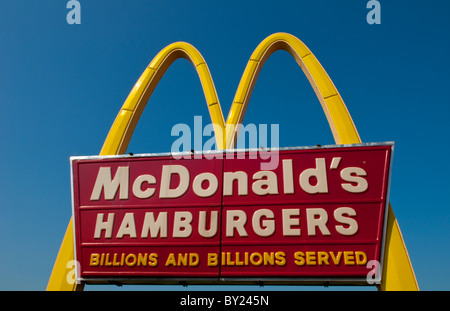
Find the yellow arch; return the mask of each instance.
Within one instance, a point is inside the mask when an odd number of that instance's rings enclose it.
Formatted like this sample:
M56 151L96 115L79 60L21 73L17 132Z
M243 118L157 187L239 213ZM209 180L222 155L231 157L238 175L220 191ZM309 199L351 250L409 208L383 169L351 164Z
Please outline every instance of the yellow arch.
M207 65L199 51L189 44L184 42L176 42L161 50L145 70L136 83L125 101L114 122L106 138L103 146L99 155L115 155L125 153L137 123L149 99L160 80L166 71L174 61L180 58L185 58L194 66L199 76L212 121L214 125L216 138L222 136L222 139L217 139L217 143L219 150L225 147L220 144L224 141L225 129L225 124L221 108L213 81ZM68 275L73 275L73 265L67 264L74 261L73 228L73 220L71 219L68 226L55 263L47 286L47 290L83 290L83 284L78 284L70 282Z
M166 71L175 60L182 58L188 59L196 69L201 82L205 97L213 124L219 125L220 129L216 128L215 136L223 135L224 121L221 108L213 81L207 65L199 51L189 44L184 42L176 42L166 47L156 56L145 70L131 91L123 105L105 141L100 154L105 155L124 154L126 150L139 118L155 88ZM219 149L223 149L223 145L219 145Z
M238 128L237 124L242 123L251 94L262 66L270 55L275 51L282 49L288 51L296 60L308 78L316 93L325 113L337 144L359 143L361 140L345 105L336 88L319 62L307 47L298 39L290 34L278 33L268 37L256 48L247 65L238 88L226 122L224 120L221 108L209 70L201 54L192 46L183 42L177 42L166 47L155 57L136 83L126 100L112 126L99 155L112 155L125 153L135 127L147 102L159 81L169 66L178 58L186 58L193 64L197 71L201 82L214 128L218 149L224 149L234 146ZM391 207L389 209L385 257L382 290L418 290L416 279L396 220ZM68 274L72 272L72 267L67 263L74 259L73 227L71 218L67 229L46 290L75 290L82 289L82 285L70 284L67 280Z
M260 71L265 62L272 53L278 50L285 50L293 56L307 77L315 92L321 104L333 134L336 144L350 144L361 143L360 137L349 113L339 93L330 78L317 59L301 40L287 33L277 33L268 37L260 43L253 53L247 65L239 85L226 122L226 148L231 148L235 145L239 127L235 125L242 123L249 100ZM378 288L382 290L419 290L418 285L408 253L397 221L389 203L385 243L385 256L383 266L382 284Z
M286 33L277 33L268 37L260 43L251 56L242 77L239 85L228 116L226 125L227 139L227 146L230 147L235 145L239 127L235 128L237 124L242 123L249 100L260 71L265 62L270 56L274 52L278 50L285 50L292 55L304 72L313 88L321 104L328 121L336 143L338 144L357 143L361 142L359 135L348 111L339 93L330 78L317 59L307 47L304 43L294 36Z

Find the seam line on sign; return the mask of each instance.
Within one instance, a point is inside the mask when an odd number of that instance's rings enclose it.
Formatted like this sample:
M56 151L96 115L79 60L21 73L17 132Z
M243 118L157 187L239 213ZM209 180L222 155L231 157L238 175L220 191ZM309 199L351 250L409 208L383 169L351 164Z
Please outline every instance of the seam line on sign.
M323 205L328 204L336 205L344 203L345 205L346 203L353 204L378 204L383 203L384 200L347 200L325 201L321 201L319 202L311 200L310 201L294 202L276 202L269 204L265 204L265 206L275 206L279 205L292 206L296 206L315 205L317 206L321 204ZM261 204L249 203L245 202L241 203L242 202L231 201L233 202L227 202L227 207L230 206L261 206Z
M166 247L181 246L185 246L187 243L175 242L152 242L154 241L147 242L133 243L117 242L113 242L107 243L103 241L99 242L82 242L81 244L83 248L89 248L98 247L106 244L110 247L140 247L144 246L159 247L163 248ZM189 246L214 246L215 244L214 242L210 242L206 243L202 242L189 242ZM148 238L151 239L156 239L154 238Z
M223 200L223 196L224 168L225 159L223 158L221 159L222 165L221 175L222 181L220 205L220 211L219 240L219 245L218 262L219 266L218 281L220 281L222 273L222 261L221 263L222 258L221 253L222 255L222 243L223 245L222 235L223 229L222 231L223 217L223 213L224 209L223 204L224 204Z
M320 245L318 246L334 244L333 243L345 245L375 245L376 247L377 242L375 239L371 240L354 241L338 240L333 240L332 242L325 240L313 241L309 241L304 240L295 242L298 247L310 245ZM270 243L257 241L231 241L229 242L224 242L225 246L249 245L265 245L263 246L272 245L291 245L294 243L291 241L275 241Z

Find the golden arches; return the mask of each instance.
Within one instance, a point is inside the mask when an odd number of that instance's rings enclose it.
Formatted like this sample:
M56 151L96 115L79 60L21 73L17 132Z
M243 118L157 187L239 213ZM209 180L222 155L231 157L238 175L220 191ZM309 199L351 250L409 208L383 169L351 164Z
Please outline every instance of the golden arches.
M231 148L235 145L238 132L237 124L242 123L249 100L260 71L265 62L272 53L280 49L288 51L295 59L306 75L317 95L324 111L337 144L361 142L357 130L339 93L324 69L306 45L297 38L289 34L283 33L277 33L268 37L260 43L253 53L247 65L240 82L227 119L225 123L215 87L207 65L200 53L190 44L183 42L174 43L166 47L155 57L134 86L117 117L109 133L102 149L100 155L120 154L125 152L135 127L144 108L157 84L169 66L178 58L187 58L196 69L201 82L214 128L218 149L224 149Z
M200 79L214 128L217 145L219 149L233 148L238 132L237 124L242 123L246 109L259 73L265 62L272 53L280 49L288 51L295 59L304 72L316 93L324 111L337 144L348 144L361 142L359 135L347 109L341 97L333 83L317 59L306 46L297 38L287 33L277 33L268 37L260 43L253 53L247 65L240 82L229 114L225 123L215 87L208 68L202 56L194 47L187 43L181 42L174 43L168 46L159 53L145 70L131 91L115 120L109 132L102 149L99 155L112 155L125 153L136 125L146 104L159 81L171 64L178 58L185 58L191 62L196 70ZM381 289L386 290L418 290L418 286L400 230L391 207L389 206L385 248L385 256ZM69 281L68 276L74 269L69 264L74 259L73 230L72 219L69 223L46 290L77 290L83 287Z

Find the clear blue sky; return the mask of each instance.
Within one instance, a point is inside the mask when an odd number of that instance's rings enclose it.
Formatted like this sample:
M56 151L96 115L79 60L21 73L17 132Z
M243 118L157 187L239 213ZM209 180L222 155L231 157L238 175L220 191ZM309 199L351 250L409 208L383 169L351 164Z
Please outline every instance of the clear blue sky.
M444 0L422 1L381 0L381 25L370 25L366 22L367 0L269 1L171 1L115 0L91 1L81 0L81 25L69 25L66 21L66 0L44 0L40 1L4 0L0 2L0 140L0 290L44 290L71 214L69 156L98 154L112 122L134 84L153 57L165 46L176 41L185 41L194 45L204 56L212 74L225 116L229 109L242 73L253 50L266 36L276 32L288 32L300 38L318 58L332 79L349 109L363 142L396 141L390 199L397 217L421 290L448 290L450 246L449 162L450 100L448 95L450 62L449 19L450 3ZM280 147L335 143L318 100L303 73L289 54L279 51L272 56L262 70L247 111L245 123L280 124ZM136 153L168 152L174 139L169 133L176 123L193 124L194 115L201 115L206 124L209 117L200 83L191 65L186 60L178 60L166 73L150 100L132 139L128 151Z

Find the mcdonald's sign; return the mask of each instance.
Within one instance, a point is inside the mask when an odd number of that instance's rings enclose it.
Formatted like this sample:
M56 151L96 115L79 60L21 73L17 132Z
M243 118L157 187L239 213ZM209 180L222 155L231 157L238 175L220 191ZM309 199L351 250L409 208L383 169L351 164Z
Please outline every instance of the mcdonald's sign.
M381 263L388 196L390 166L393 145L389 144L356 145L303 148L286 148L278 151L278 165L269 170L261 169L261 162L265 155L254 156L255 151L238 152L224 157L221 152L210 158L193 156L189 159L177 160L167 155L72 158L76 259L81 265L77 280L93 283L111 282L130 283L140 282L177 284L181 281L188 283L239 283L257 280L266 284L342 283L361 284L367 283L367 263L373 261Z
M388 184L393 144L362 144L356 128L342 99L333 83L314 55L298 38L286 33L276 33L263 40L254 51L245 69L226 122L217 95L207 64L201 55L192 45L182 42L173 43L156 55L134 86L114 122L98 157L72 158L74 215L67 229L48 284L47 290L80 290L87 281L101 280L101 276L132 279L141 276L145 278L168 278L201 282L200 278L207 278L206 283L219 284L222 277L253 282L267 281L267 277L290 278L315 277L319 283L343 277L348 284L363 284L369 259L374 259L382 264L382 273L375 283L381 290L419 290L400 230L388 200ZM259 162L253 159L229 160L225 158L213 159L173 160L170 155L154 156L114 156L124 154L139 118L154 89L169 66L178 58L188 58L198 73L214 128L216 144L224 153L233 148L254 86L262 66L272 53L281 49L288 51L301 67L319 98L337 145L327 148L280 149L280 165L271 172L258 170ZM235 188L229 178L237 173L247 176L247 182ZM182 243L197 246L198 251L182 250ZM127 251L113 248L121 243L131 243ZM158 238L150 248L144 244L153 236ZM256 248L271 237L275 237L271 244ZM139 264L147 269L133 269ZM249 196L238 196L241 190ZM246 271L235 269L246 265ZM252 151L241 151L248 156ZM306 268L299 273L298 267ZM186 269L180 272L179 265ZM117 274L110 274L112 268Z

